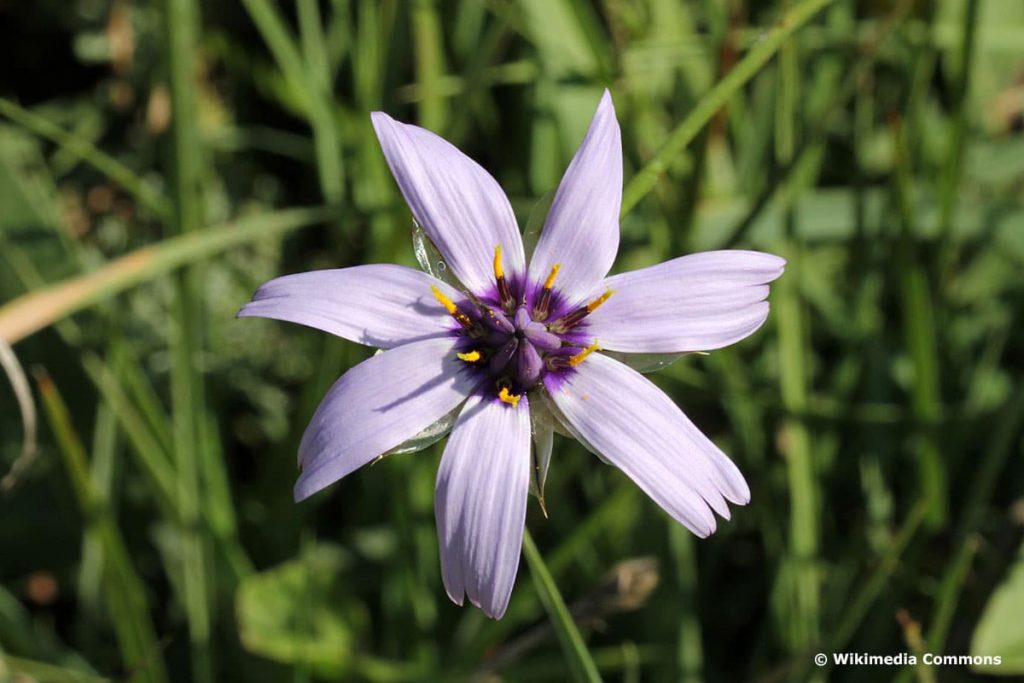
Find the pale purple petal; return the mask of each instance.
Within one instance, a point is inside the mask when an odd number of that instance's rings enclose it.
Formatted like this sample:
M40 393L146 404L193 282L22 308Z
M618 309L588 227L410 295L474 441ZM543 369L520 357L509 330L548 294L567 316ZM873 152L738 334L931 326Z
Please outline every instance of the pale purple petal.
M781 276L785 263L782 258L766 253L738 250L724 250L692 254L646 268L609 277L595 291L612 289L615 293L587 318L589 331L604 349L634 353L670 353L712 350L737 342L756 331L764 322L768 314L768 283Z
M491 618L500 619L506 610L518 568L524 527L530 475L530 414L527 397L523 396L516 409L493 398L476 396L467 401L453 429L439 468L435 500L435 512L440 545L442 576L449 597L460 606L465 596Z
M285 276L269 281L258 289L251 302L240 310L238 317L262 317L307 325L356 342L380 348L390 348L411 342L451 335L457 324L433 295L430 287L435 286L457 302L462 296L445 283L417 270L393 264L377 264L341 269L314 271Z
M480 166L444 139L423 128L398 122L381 112L373 112L371 118L386 159L412 213L463 285L478 295L486 294L494 285L493 260L496 246L501 245L505 274L515 280L525 272L525 259L521 237L511 205L496 181Z
M556 281L558 290L566 295L570 303L577 303L593 290L610 269L617 252L619 240L619 215L621 204L623 171L621 137L610 93L605 91L586 136L561 181L530 264L530 280L535 284L543 283L554 264L562 264Z
M303 470L294 490L296 500L302 500L413 437L455 408L469 395L477 382L456 357L455 338L441 338L407 344L374 356L350 369L334 384L320 405L306 430L299 448L299 459Z
M593 354L566 377L548 376L546 386L565 426L586 445L620 469L673 517L702 538L714 532L716 524L711 508L727 519L729 514L725 500L744 505L749 501L749 488L736 466L705 436L696 428L668 396L646 378L619 362L600 354Z

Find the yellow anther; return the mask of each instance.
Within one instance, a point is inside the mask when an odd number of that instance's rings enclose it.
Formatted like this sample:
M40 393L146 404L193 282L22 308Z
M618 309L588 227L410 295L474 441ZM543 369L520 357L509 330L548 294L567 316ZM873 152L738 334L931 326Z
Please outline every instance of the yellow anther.
M614 290L609 289L593 301L587 304L586 308L588 314L591 313L599 307L611 297L615 293Z
M540 293L539 299L535 302L533 310L533 319L539 321L543 321L548 317L552 295L552 291L553 285L560 269L562 265L556 263L552 267L549 275L546 280Z
M465 326L470 326L472 322L465 313L462 312L455 303L436 286L430 286L435 297L444 307L448 313L452 316L461 324Z
M445 308L450 315L456 315L458 308L456 304L436 286L432 286L431 288L435 297Z
M461 352L457 353L457 357L465 362L474 363L480 360L482 356L478 350L472 350L468 352Z
M506 280L503 268L502 257L502 248L500 244L495 247L493 266L497 288L501 305L506 313L511 313L515 306L514 298L512 294L509 282Z
M500 279L504 277L502 258L502 249L501 245L497 245L495 249L494 261L493 262L493 267L496 279Z
M499 400L512 406L517 407L522 395L510 393L508 386L502 386L498 395Z
M596 339L594 342L579 353L569 358L568 362L571 367L575 367L579 365L593 352L601 349Z
M546 280L544 284L544 289L548 290L552 289L554 283L559 271L562 265L557 263L552 266L552 267L549 275Z

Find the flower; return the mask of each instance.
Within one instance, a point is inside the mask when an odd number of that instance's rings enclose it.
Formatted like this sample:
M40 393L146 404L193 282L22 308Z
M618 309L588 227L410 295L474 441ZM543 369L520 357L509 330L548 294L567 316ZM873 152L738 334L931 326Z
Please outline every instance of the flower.
M494 178L440 136L375 111L371 118L388 164L413 215L461 287L399 265L367 265L284 276L264 284L239 314L301 323L384 351L348 370L329 391L306 430L298 451L302 472L295 487L296 500L303 499L407 442L448 416L457 414L439 466L435 504L443 581L449 597L460 606L466 596L490 617L500 618L506 610L518 568L529 489L540 492L550 456L555 422L610 464L619 468L674 518L702 538L716 530L714 512L729 519L728 501L741 506L749 501L749 488L736 466L648 378L603 351L637 354L684 353L722 348L755 332L768 316L768 284L782 273L784 260L769 254L740 250L697 253L624 274L606 276L617 254L622 183L622 143L610 94L606 91L585 137L560 184L529 263L512 208Z

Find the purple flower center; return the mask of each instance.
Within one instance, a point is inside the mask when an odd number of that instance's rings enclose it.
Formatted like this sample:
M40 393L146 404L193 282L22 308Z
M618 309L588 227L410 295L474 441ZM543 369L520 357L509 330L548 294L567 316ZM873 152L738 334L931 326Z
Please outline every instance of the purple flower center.
M465 340L459 346L458 357L482 377L485 391L493 390L498 400L516 407L523 393L536 386L549 374L568 373L599 347L586 330L585 317L607 300L613 292L609 290L590 303L576 307L568 306L554 285L561 265L556 263L544 284L511 283L503 273L500 245L494 252L495 289L483 297L470 297L470 302L457 305L437 288L433 290L435 296L460 325L457 334Z

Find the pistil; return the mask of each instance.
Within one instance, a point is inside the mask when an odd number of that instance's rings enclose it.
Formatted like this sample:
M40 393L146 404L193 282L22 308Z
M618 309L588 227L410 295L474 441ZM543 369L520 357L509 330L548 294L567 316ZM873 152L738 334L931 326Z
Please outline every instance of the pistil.
M499 375L505 371L511 361L517 350L519 345L519 340L513 336L500 348L496 351L490 359L488 366L489 371L494 375Z
M540 380L544 367L543 360L537 350L529 341L524 339L519 345L517 353L516 364L516 378L520 386L526 387L530 387L534 385Z

